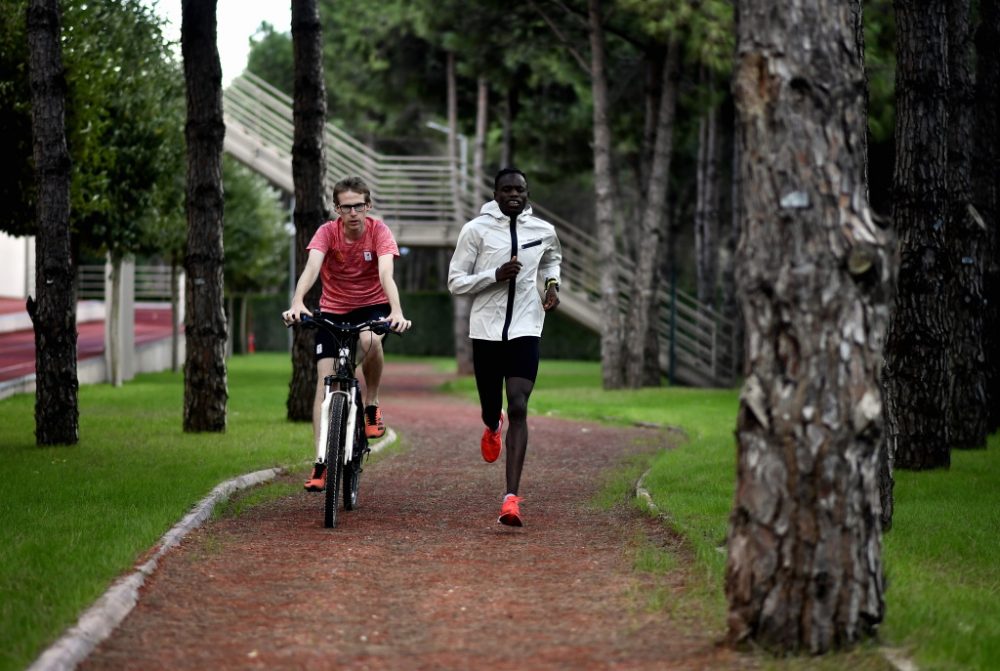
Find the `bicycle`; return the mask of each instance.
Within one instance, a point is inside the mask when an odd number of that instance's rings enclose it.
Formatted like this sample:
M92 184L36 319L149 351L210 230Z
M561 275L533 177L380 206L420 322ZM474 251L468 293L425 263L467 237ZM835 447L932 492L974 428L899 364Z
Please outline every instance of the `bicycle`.
M359 381L355 375L357 347L362 331L380 335L393 332L388 321L377 319L355 324L336 323L322 316L318 310L311 315L302 313L300 324L306 328L323 328L332 336L338 347L334 374L324 377L325 392L320 419L320 435L316 447L316 462L326 465L326 484L324 502L324 527L336 528L338 511L338 492L343 479L343 502L345 511L354 510L358 504L358 492L364 457L370 452L364 424L364 406L362 401Z

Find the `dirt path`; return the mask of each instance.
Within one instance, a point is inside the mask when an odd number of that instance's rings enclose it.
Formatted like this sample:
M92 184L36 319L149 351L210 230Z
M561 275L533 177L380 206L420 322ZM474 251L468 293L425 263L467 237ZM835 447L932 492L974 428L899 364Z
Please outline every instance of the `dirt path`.
M587 504L602 483L602 474L630 453L648 449L668 439L654 430L611 428L537 416L529 417L530 441L523 482L525 528L511 529L495 523L503 486L503 459L487 465L480 458L478 406L429 391L439 381L419 364L388 368L382 402L387 420L402 437L402 449L385 456L364 471L360 510L341 514L337 530L321 528L321 495L302 493L255 507L242 515L207 524L165 557L144 589L138 605L122 626L89 657L82 669L506 669L695 669L748 668L750 661L716 646L715 635L670 608L651 612L643 606L644 580L631 569L633 539L657 526L625 506L613 512L596 511ZM656 580L671 592L681 589L683 570Z

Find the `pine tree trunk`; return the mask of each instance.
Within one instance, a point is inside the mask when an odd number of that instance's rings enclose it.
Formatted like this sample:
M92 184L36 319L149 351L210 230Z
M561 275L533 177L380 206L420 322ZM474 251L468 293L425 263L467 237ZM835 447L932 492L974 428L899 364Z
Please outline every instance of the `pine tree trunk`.
M294 221L296 233L295 261L296 277L301 275L308 257L306 248L316 231L325 221L329 213L325 199L326 166L324 136L326 117L326 98L322 56L322 32L316 0L304 0L291 3L291 22L294 52L295 86L293 108L294 130L293 153L293 177L295 193ZM287 417L294 421L311 421L316 388L315 333L304 329L296 329L293 339L292 358L292 372L287 403ZM318 308L322 282L317 281L306 295L305 304L311 309Z
M865 132L863 54L858 51L851 17L836 2L798 0L777 13L769 0L740 1L737 56L733 87L737 104L744 227L737 260L737 283L747 326L749 374L741 394L737 425L738 451L737 489L730 523L726 585L730 642L752 642L776 653L803 652L818 654L851 645L873 633L885 614L877 462L883 423L879 373L892 284L892 253L887 234L874 224L866 195L862 136Z
M952 337L951 367L954 383L949 412L951 445L955 448L985 448L987 435L986 376L983 346L983 314L987 305L983 291L983 270L985 262L985 226L972 204L972 163L975 98L971 58L970 0L948 0L949 98L949 138L948 171L950 202L948 248L955 274L950 278L955 327Z
M106 360L108 364L108 380L112 386L121 387L123 383L123 350L123 345L121 341L122 315L121 295L122 273L122 259L113 257L110 259L111 273L111 287L110 296L106 296L106 308L109 312L106 323L108 350Z
M615 215L617 211L612 164L612 139L609 118L608 86L605 65L604 31L600 0L588 0L590 35L592 58L591 72L593 105L595 211L599 254L602 326L601 337L602 381L604 389L622 388L625 381L622 364L624 351L622 322L619 310L619 289Z
M474 142L472 187L470 195L474 207L479 193L479 183L484 174L486 151L486 138L488 127L489 86L487 79L481 75L477 81L477 101L476 132ZM453 333L455 345L455 355L458 375L470 375L474 372L472 347L468 332L472 300L470 296L452 296L453 312Z
M732 147L731 213L727 220L728 225L722 235L722 253L720 257L721 308L723 315L733 323L733 329L731 346L733 358L733 372L738 375L743 375L743 346L744 334L742 314L739 305L735 280L735 261L737 246L741 233L742 212L741 208L742 196L742 186L739 174L740 157L738 140L734 135Z
M645 379L646 350L649 330L658 326L659 307L655 299L658 289L656 268L661 252L661 239L665 238L670 224L666 206L670 167L672 158L674 117L676 112L677 88L674 79L678 69L679 47L676 41L671 41L664 66L653 153L646 193L645 206L641 222L641 240L630 293L628 325L633 337L627 338L626 383L630 388L639 388Z
M948 291L948 277L955 271L947 253L949 198L947 143L948 138L947 5L943 0L897 0L894 4L896 12L897 44L896 96L897 104L896 147L893 190L893 223L899 237L900 262L897 299L886 343L885 391L888 447L896 468L923 469L950 466L949 408L952 385L950 362L951 334L955 327Z
M28 311L33 323L36 358L35 432L37 445L76 444L79 439L79 426L75 266L72 259L69 227L71 164L65 135L65 75L62 63L60 13L58 0L30 0L27 18L33 142L33 156L35 168L37 228L35 282L37 301L28 300Z
M716 287L718 263L718 191L717 108L713 105L702 114L699 120L699 145L697 157L696 179L697 185L696 206L694 218L695 233L696 277L696 292L698 301L706 306L714 308L716 304ZM703 65L701 77L702 87L711 87L710 76Z
M975 170L973 174L974 205L985 226L983 260L983 294L988 297L983 316L983 346L985 358L987 407L986 428L989 433L1000 429L1000 298L1000 211L997 206L1000 192L1000 67L1000 10L996 0L980 0L980 24L976 34L976 63Z
M171 258L171 274L170 278L171 294L170 298L171 308L171 371L175 372L179 370L180 330L180 312L179 271L179 264L177 258Z
M486 76L478 76L477 81L477 103L476 126L473 153L473 206L477 201L479 180L484 176L489 112L489 84Z
M216 0L183 0L181 41L187 94L187 210L188 228L185 260L186 284L185 332L186 342L184 414L183 429L188 432L225 431L228 395L226 362L227 326L224 308L222 154L225 130L222 107L221 67L216 42Z

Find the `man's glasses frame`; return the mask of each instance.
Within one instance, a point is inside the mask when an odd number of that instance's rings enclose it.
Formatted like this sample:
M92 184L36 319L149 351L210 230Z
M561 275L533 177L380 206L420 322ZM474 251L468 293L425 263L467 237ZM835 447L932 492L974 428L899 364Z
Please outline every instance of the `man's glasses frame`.
M371 206L367 203L356 203L354 204L340 204L336 205L336 211L343 213L348 213L352 212L359 213L365 212Z

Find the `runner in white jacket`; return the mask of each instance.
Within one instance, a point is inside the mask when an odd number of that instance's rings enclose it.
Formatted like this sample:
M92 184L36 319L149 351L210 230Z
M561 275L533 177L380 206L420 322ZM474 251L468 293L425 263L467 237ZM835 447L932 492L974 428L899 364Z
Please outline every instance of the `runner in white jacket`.
M493 199L482 207L480 216L466 223L460 233L449 269L448 288L455 295L474 295L470 317L469 334L472 339L475 373L485 427L481 439L481 453L487 462L494 462L501 452L502 410L503 392L506 381L508 428L506 439L506 490L498 522L513 526L523 526L518 491L527 445L527 405L537 374L544 314L557 306L560 277L561 248L554 227L531 213L526 177L520 170L508 168L497 173Z

